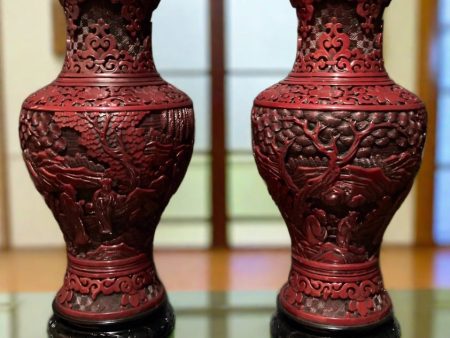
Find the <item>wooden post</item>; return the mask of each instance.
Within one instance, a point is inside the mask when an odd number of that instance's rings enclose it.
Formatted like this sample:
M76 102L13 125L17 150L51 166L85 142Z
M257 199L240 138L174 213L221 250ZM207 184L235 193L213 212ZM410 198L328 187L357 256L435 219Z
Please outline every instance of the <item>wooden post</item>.
M211 125L212 145L212 178L211 182L212 198L213 247L228 247L227 232L226 190L226 153L225 114L226 110L225 81L225 59L224 18L224 0L210 0L210 13L211 79L211 105L212 121Z

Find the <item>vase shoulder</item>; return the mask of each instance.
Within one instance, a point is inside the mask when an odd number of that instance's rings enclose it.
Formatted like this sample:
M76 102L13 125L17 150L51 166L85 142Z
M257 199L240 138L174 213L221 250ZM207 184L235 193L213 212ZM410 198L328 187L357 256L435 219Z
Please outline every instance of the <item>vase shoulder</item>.
M82 79L78 82L73 80L65 81L57 80L32 94L24 101L23 108L28 110L45 111L146 111L192 107L194 105L188 95L174 86L158 77L152 80L144 79L115 79L111 82L104 82L98 81L87 83Z
M424 104L418 96L401 86L396 84L387 77L375 77L345 78L332 76L319 78L314 78L303 76L290 76L284 80L268 88L259 94L254 102L256 106L286 109L312 109L333 111L340 110L357 111L361 110L374 111L398 111L424 109Z

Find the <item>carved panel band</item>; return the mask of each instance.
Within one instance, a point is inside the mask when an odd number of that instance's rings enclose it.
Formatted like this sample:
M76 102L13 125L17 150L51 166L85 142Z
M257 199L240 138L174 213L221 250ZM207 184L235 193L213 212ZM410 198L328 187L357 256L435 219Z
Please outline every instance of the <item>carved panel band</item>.
M153 264L146 255L142 254L134 257L112 261L96 261L77 258L69 254L68 256L69 266L65 278L63 287L59 291L55 300L54 305L58 312L74 321L82 321L83 318L103 320L113 320L125 316L130 316L143 313L163 302L166 296L164 288L158 278Z
M312 321L329 325L340 325L344 323L359 323L363 317L367 323L376 322L392 311L392 303L384 287L378 264L378 259L359 264L344 264L340 265L321 263L299 258L294 259L288 283L282 289L279 298L286 312L298 320Z

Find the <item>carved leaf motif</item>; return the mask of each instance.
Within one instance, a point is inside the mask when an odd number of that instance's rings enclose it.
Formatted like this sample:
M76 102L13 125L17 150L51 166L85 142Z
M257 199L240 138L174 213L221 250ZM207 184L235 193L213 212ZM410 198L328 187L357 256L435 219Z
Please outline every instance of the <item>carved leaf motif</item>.
M325 24L325 32L322 33L317 41L317 51L306 55L299 51L296 62L294 66L294 72L344 72L348 71L355 72L371 72L382 71L384 68L383 61L380 50L376 49L368 53L363 53L361 49L357 48L351 49L350 37L343 30L343 25L338 22L336 18L332 18L331 22Z

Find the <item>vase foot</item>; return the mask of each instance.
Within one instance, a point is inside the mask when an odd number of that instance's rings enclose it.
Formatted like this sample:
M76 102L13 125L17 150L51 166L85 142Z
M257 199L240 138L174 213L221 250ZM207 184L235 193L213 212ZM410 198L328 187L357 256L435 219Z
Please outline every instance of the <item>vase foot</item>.
M140 317L146 317L163 305L167 297L164 287L158 277L152 259L144 253L138 254L126 252L124 247L118 246L107 246L103 245L89 256L81 258L68 254L68 266L64 280L64 284L58 292L53 303L53 311L61 318L69 322L83 327L94 324L99 325L117 324L121 321L136 320ZM101 256L104 260L93 259ZM110 257L115 255L121 258Z
M138 319L127 321L115 322L109 322L104 325L92 324L94 325L83 325L75 324L66 320L55 314L49 320L47 329L49 338L98 338L102 337L127 338L167 338L171 336L175 326L175 317L173 309L167 300L159 307L149 314Z
M314 261L302 258L294 258L288 282L282 288L278 297L278 309L291 319L307 326L330 330L338 330L350 328L372 328L380 325L392 317L392 302L387 291L384 287L378 259L374 258L362 263L344 264L334 264Z
M304 324L292 319L281 311L279 309L272 318L271 323L271 337L274 338L362 338L401 338L401 331L400 326L397 320L393 315L384 320L376 326L369 327L341 328L323 326L311 326L305 323Z

